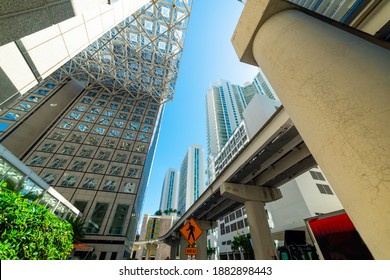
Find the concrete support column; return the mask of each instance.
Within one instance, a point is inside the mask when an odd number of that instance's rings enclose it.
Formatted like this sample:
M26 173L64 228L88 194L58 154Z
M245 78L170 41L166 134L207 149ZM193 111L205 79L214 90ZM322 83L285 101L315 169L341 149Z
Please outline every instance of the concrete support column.
M198 253L196 257L197 260L207 260L207 230L208 230L217 226L216 223L214 223L207 221L197 221L198 226L202 229L203 232L197 240L196 242L196 246L198 249Z
M375 259L390 259L390 245L388 241L390 230L390 137L389 123L390 117L390 81L389 77L390 61L390 51L385 49L296 10L277 11L269 9L261 20L242 17L243 21L256 21L257 29L252 36L252 50L255 61L261 68L272 85L313 156L325 174L353 222ZM254 1L250 1L253 9L257 5ZM281 1L266 1L274 3Z
M180 244L179 243L181 242L177 241L175 241L170 244L171 248L170 253L170 259L172 260L176 260L177 254L178 249Z
M188 257L185 253L185 249L188 245L188 243L186 239L184 237L180 237L180 260L187 260L188 258Z
M245 201L244 205L246 209L248 222L253 246L256 259L263 260L272 260L275 255L274 249L274 245L271 232L269 227L268 220L265 210L263 202L255 201Z
M270 230L266 213L264 207L264 203L274 201L281 198L282 195L279 189L261 187L261 186L246 185L227 183L223 183L220 189L222 196L238 201L243 202L246 208L252 243L255 255L255 259L262 260L272 260L275 255L272 235Z

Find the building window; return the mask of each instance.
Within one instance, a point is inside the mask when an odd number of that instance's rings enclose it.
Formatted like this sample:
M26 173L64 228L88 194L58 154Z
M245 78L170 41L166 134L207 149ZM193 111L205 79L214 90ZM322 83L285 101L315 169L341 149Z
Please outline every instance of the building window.
M150 133L152 131L151 127L147 126L143 126L142 129L143 133L144 132Z
M117 117L120 119L127 119L128 117L128 115L127 114L119 113Z
M137 115L133 116L132 116L131 120L135 122L140 122L141 121L141 117L139 116L135 116Z
M96 117L95 116L87 115L84 117L84 121L91 123L93 123L96 119Z
M43 166L45 161L47 158L48 157L40 156L34 156L30 162L29 161L29 165L36 166Z
M88 203L87 201L78 201L76 200L73 204L80 212L84 212Z
M326 181L326 180L321 172L314 171L310 171L310 173L313 179L317 180Z
M75 105L74 110L78 111L83 112L86 110L86 106L76 106Z
M81 114L79 113L71 112L69 116L68 115L68 119L74 120L78 120L80 118Z
M135 190L136 184L132 182L127 182L124 184L123 191L123 192L128 193L135 193Z
M108 203L96 203L96 205L91 217L87 224L86 231L86 233L98 233L102 224L106 213L108 208Z
M65 132L59 132L55 131L51 136L51 138L55 139L56 140L63 140L65 137Z
M320 192L320 193L325 194L332 195L334 194L331 189L330 186L323 184L316 184Z
M87 104L91 104L92 103L92 99L90 98L83 98L81 101L82 103Z
M241 209L238 209L236 212L236 217L239 218L242 216L242 213Z
M48 152L53 152L53 151L57 145L53 143L46 143L48 144L44 144L44 145L41 150L41 151Z
M105 129L100 127L96 127L93 131L93 133L102 135L103 133L104 135Z
M89 158L90 157L91 157L93 150L91 149L82 149L81 153L80 151L80 156Z
M131 151L132 144L128 142L122 142L120 146L120 149L129 151L130 149Z
M99 140L95 137L89 137L89 141L88 139L87 144L93 145L96 146L99 144Z
M133 140L135 138L135 134L133 133L129 133L125 132L124 134L124 138L129 140Z
M89 126L82 124L81 123L78 127L78 131L79 130L83 132L87 132L89 128Z
M123 167L116 166L112 166L110 171L109 174L110 175L115 176L119 176L122 172Z
M55 168L63 168L65 164L67 161L66 159L56 158L50 166L50 167Z
M96 107L97 106L104 107L106 103L107 102L99 100L95 102Z
M140 152L141 152L145 153L146 151L146 145L142 144L138 144L135 149L135 151Z
M109 125L110 124L110 120L106 118L100 118L99 123L99 124L104 125Z
M90 113L95 114L100 114L101 109L97 108L92 108L90 111Z
M119 130L115 130L113 129L109 131L108 136L115 137L120 137L120 132Z
M115 112L114 111L106 110L103 112L103 115L110 117L114 116Z
M133 168L129 168L127 176L131 178L138 178L139 176L139 169Z
M230 233L230 226L226 226L225 228L225 232L228 233Z
M112 180L106 180L103 187L103 190L108 191L114 191L116 187L116 181Z
M114 216L109 232L111 234L117 234L119 235L123 233L124 227L124 226L129 209L129 205L127 205L119 204L116 209Z
M66 187L72 187L76 184L78 177L74 176L70 175L72 176L65 176L62 182L61 181L61 186Z
M136 156L133 156L131 163L134 164L141 165L143 160L143 156L139 156L135 155Z
M91 172L96 173L102 173L104 169L105 165L96 163L94 164L93 165L91 169Z
M73 123L65 121L64 120L60 126L62 128L67 129L71 129L73 125Z
M75 148L74 146L64 146L61 151L62 154L70 155L74 152Z
M70 138L69 139L70 142L79 143L80 143L83 137L81 136L83 135L77 134L72 134Z
M225 224L229 222L229 217L227 215L224 219Z
M230 225L231 232L235 231L236 229L237 231L237 227L236 223L234 223Z
M24 111L28 111L31 107L31 105L26 103L20 103L22 104L18 104L20 105L16 107L17 110Z
M139 124L135 123L131 123L128 125L128 129L131 130L138 130L139 126Z
M70 170L75 171L82 171L84 168L86 164L86 162L80 161L75 161L70 169Z
M245 228L244 227L244 221L243 220L239 220L237 223L238 230L239 229Z
M43 180L48 184L49 184L49 185L53 183L56 178L56 174L50 173L45 173L42 177Z
M125 162L127 158L127 155L125 154L117 153L115 157L114 161L121 162Z
M41 100L41 98L36 96L31 96L26 99L26 100L30 102L37 103Z
M139 141L144 142L148 142L148 136L141 134L140 133L139 140Z
M104 151L100 151L97 157L99 159L104 160L108 160L108 159L110 156L110 152Z
M104 143L103 146L105 147L112 148L114 147L116 142L112 140L107 139Z
M98 180L95 178L86 178L82 186L83 188L88 189L95 189L97 186Z
M123 128L125 124L125 122L117 120L114 121L114 126L119 128Z
M3 117L4 120L16 121L20 116L20 115L16 113L11 112L9 113L4 116Z

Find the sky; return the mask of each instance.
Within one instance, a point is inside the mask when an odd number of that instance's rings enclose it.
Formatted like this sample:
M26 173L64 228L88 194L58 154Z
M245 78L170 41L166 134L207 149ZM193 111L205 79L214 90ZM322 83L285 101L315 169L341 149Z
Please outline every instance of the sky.
M141 218L145 214L154 214L159 208L162 186L166 170L171 167L179 170L183 159L189 146L193 144L201 144L207 157L205 98L206 93L210 88L211 83L217 82L221 79L228 80L235 84L241 85L246 82L252 81L258 71L256 67L239 62L231 42L231 38L244 6L241 2L234 0L193 0L192 10L179 72L173 101L167 102L162 122L159 139L147 189Z

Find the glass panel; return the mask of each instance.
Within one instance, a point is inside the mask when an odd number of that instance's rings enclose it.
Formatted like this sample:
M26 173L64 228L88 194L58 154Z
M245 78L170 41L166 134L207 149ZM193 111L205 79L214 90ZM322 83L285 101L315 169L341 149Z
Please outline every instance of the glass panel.
M15 108L18 110L24 111L28 111L31 107L31 105L26 103L22 103L20 104Z
M27 101L35 103L38 103L39 102L41 98L36 96L31 96L27 98Z
M123 232L123 228L125 223L129 208L129 205L123 205L119 204L116 209L116 211L114 215L113 221L110 228L109 233L112 234L122 234Z
M99 233L101 225L102 225L104 218L108 208L108 203L97 203L94 210L90 220L89 220L85 231L87 232L85 233Z

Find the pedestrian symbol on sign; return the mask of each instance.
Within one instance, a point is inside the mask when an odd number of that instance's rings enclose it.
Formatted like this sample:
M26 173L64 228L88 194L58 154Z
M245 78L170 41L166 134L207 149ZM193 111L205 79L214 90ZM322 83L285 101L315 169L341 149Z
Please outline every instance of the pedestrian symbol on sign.
M180 231L183 236L188 242L191 245L193 245L203 232L201 228L197 225L196 221L192 218L180 229Z

